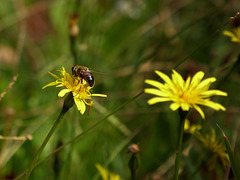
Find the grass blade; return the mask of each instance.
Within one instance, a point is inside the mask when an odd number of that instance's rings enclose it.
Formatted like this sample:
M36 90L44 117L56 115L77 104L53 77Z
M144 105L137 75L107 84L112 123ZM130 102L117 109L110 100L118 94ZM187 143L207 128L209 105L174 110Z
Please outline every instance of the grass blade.
M221 131L223 135L225 144L226 146L227 151L230 161L232 168L233 173L235 177L235 179L240 179L239 163L238 165L237 160L237 159L233 152L229 141L227 137L223 131L217 123L218 128L221 130Z

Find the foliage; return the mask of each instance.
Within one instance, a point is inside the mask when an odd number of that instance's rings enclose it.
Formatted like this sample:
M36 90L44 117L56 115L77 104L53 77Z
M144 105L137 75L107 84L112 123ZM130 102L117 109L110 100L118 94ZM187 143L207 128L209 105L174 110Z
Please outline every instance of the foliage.
M190 111L188 118L191 124L201 124L201 137L206 137L208 129L216 128L216 122L220 125L234 147L233 152L239 155L240 145L237 139L240 96L238 56L239 52L239 43L232 43L230 38L222 34L223 29L231 31L232 22L227 23L230 17L236 14L237 1L191 1L185 0L175 1L139 0L134 1L120 0L113 1L107 0L99 1L93 0L71 1L63 0L43 1L31 0L0 1L0 98L0 135L1 142L0 165L1 170L0 179L12 179L17 177L29 167L35 155L58 116L63 105L63 99L58 98L58 88L50 87L42 90L43 86L53 81L53 77L49 76L48 72L55 72L65 66L66 72L71 73L72 66L76 64L86 66L91 69L95 79L95 85L91 93L107 94L107 98L91 97L94 103L89 114L81 115L75 105L66 114L44 149L39 159L40 163L33 169L30 179L74 179L91 180L102 179L96 167L98 163L123 179L130 179L131 175L128 165L131 155L126 152L127 147L132 144L139 144L139 164L136 174L136 179L172 179L174 172L174 161L177 144L179 120L177 112L173 112L168 108L170 103L160 103L150 106L146 103L151 96L142 92L148 86L144 83L145 79L159 80L153 70L158 70L168 75L175 69L185 80L199 71L203 71L206 78L213 77L217 79L212 88L227 92L228 97L214 97L213 101L222 104L227 111L215 111L201 106L205 115L205 122L194 109ZM183 137L183 156L180 166L180 180L192 177L199 179L221 179L225 176L233 177L232 172L227 175L227 170L218 158L214 163L206 163L209 157L204 155L205 150L200 141L196 141L192 134L185 133ZM69 36L69 19L73 13L78 13L78 36L74 37L74 33ZM215 131L216 140L221 137L219 131ZM75 50L76 56L72 55Z

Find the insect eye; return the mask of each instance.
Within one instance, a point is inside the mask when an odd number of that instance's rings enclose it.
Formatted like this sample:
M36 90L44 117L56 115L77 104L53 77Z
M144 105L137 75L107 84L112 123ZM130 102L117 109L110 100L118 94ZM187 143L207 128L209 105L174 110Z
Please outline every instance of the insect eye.
M76 66L75 64L72 68L72 72L73 72Z

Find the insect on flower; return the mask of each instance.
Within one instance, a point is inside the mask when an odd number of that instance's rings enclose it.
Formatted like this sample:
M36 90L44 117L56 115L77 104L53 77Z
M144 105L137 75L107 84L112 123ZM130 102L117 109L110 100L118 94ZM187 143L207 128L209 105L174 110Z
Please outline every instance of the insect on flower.
M102 94L93 94L92 95L91 90L94 84L94 81L93 76L86 71L84 71L84 75L80 74L80 79L75 77L74 75L72 76L68 73L65 70L65 68L61 68L63 69L58 71L60 76L60 77L54 74L49 72L49 74L56 78L57 80L48 84L43 87L43 89L50 86L62 87L62 89L58 94L59 98L64 96L68 93L71 92L73 96L74 101L81 114L85 114L84 113L86 109L86 105L90 106L94 105L92 98L92 96L104 97L108 97L106 95ZM81 73L79 72L77 71L77 73Z
M74 65L72 68L72 75L76 77L82 78L83 79L87 82L90 87L93 87L95 82L94 81L94 77L90 70L87 67L78 65Z

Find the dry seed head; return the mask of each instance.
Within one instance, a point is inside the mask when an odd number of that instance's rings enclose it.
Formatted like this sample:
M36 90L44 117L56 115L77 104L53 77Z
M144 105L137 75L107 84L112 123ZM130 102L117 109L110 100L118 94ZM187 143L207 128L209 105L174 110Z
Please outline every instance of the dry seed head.
M135 154L139 152L140 151L138 145L137 144L133 144L127 148L127 153L130 153Z
M233 21L233 26L234 28L238 28L240 25L240 13L238 12L234 18Z
M218 31L220 31L220 30L231 22L233 21L233 26L235 28L239 27L239 24L240 12L237 12L235 16L234 17L230 17L228 21L219 28ZM234 23L235 20L237 22ZM236 20L237 19L239 20Z
M78 18L79 18L78 14L72 14L69 21L69 32L70 36L75 37L77 37L79 33Z

